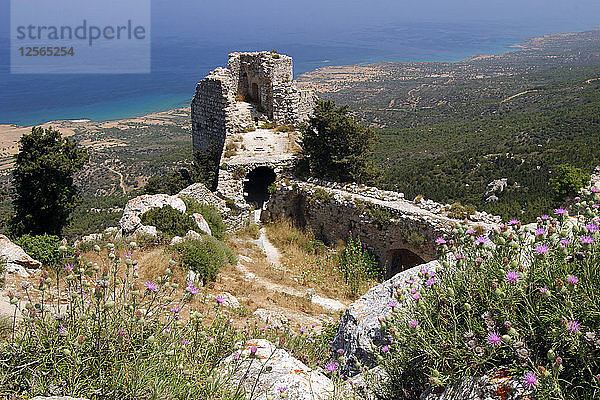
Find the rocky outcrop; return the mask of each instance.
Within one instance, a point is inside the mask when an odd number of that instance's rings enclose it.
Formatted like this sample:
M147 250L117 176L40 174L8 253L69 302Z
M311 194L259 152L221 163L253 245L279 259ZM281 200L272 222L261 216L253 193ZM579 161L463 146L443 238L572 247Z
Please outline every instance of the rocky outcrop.
M397 304L397 300L394 294L398 289L406 289L410 284L411 279L418 285L420 281L419 273L422 269L431 271L440 268L439 262L433 261L426 264L420 265L399 273L390 279L371 289L349 306L343 316L333 341L333 350L342 349L346 358L349 362L346 373L351 373L354 357L363 365L372 366L376 363L373 354L373 350L390 343L380 329L379 318L385 317L392 314L392 307L402 307L402 304Z
M33 259L20 247L12 242L4 235L0 235L0 261L4 261L6 263L5 268L8 273L16 273L23 277L28 277L30 273L26 270L36 270L41 268L42 263Z
M287 398L297 400L322 400L329 399L333 393L334 387L333 382L322 373L312 369L290 355L287 351L278 348L266 339L253 339L237 344L238 351L226 358L221 367L221 375L241 383L246 391L246 398L262 400L279 398L282 394Z
M146 212L153 208L161 208L167 205L183 213L186 211L186 206L183 200L176 196L172 196L165 194L158 194L154 195L142 195L128 201L125 207L123 215L119 222L123 235L130 235L136 232L142 225L140 217Z
M190 216L194 221L199 229L205 233L209 235L213 235L212 234L210 227L204 217L199 213L195 213Z
M498 196L506 190L508 186L508 178L503 178L501 179L493 180L487 185L485 193L483 197L485 202L493 202L498 201Z
M200 204L205 204L214 206L222 215L226 215L228 212L225 201L221 199L212 192L201 183L196 183L187 187L178 193L176 197L183 198L188 198L193 200Z

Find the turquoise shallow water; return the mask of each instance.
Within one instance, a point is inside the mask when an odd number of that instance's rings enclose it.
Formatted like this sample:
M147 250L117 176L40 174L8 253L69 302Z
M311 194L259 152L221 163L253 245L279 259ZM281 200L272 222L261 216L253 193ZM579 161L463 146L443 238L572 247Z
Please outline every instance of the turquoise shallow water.
M153 30L152 43L152 73L133 75L13 75L9 74L8 39L0 34L0 123L28 125L61 119L88 119L101 121L129 117L188 105L194 91L195 83L216 66L225 66L229 51L276 49L280 52L294 56L295 75L323 66L382 61L457 61L475 54L489 54L512 50L509 46L540 34L567 30L567 26L554 26L540 22L538 26L524 25L510 27L502 24L465 23L461 24L431 23L412 23L376 25L330 33L312 32L309 24L303 32L299 31L270 34L237 35L208 37L198 37L185 32L161 34L160 29ZM574 24L570 30L583 30L594 27Z

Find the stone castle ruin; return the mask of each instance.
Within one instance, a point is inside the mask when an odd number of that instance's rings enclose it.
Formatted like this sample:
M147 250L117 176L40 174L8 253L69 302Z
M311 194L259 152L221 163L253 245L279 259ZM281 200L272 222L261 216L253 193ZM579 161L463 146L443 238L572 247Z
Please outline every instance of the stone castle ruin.
M197 84L195 94L191 104L191 116L194 152L202 152L209 155L216 168L220 167L226 141L234 135L255 132L260 123L269 122L279 125L293 125L305 120L313 110L315 98L313 93L299 88L293 78L293 65L291 57L273 52L264 51L260 52L237 52L229 54L227 68L217 68ZM248 157L245 164L252 163L256 169L261 166L257 157ZM256 135L260 140L268 136L269 132L261 131ZM255 146L257 156L261 156L261 146ZM216 188L221 177L218 177L212 188ZM238 159L237 167L245 163ZM273 164L274 157L270 157L269 163Z

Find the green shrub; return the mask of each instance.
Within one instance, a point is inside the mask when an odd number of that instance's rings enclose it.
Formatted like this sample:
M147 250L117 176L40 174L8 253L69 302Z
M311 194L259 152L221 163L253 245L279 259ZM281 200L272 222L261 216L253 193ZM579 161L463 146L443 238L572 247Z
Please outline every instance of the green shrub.
M600 399L600 273L600 234L598 228L598 209L593 207L600 201L597 188L582 191L583 201L575 205L579 219L569 218L562 209L556 210L556 218L545 216L539 218L535 230L523 227L516 219L497 229L489 236L480 236L469 227L457 227L451 236L438 239L443 269L436 271L421 270L417 281L404 291L397 291L398 302L410 301L407 308L395 310L391 317L382 321L382 328L393 341L380 358L390 377L387 396L393 398L417 398L425 390L450 386L474 377L494 375L501 369L526 386L528 397L539 399Z
M355 297L360 294L361 289L364 283L369 279L380 279L382 274L375 259L361 242L360 237L355 238L351 236L347 240L345 249L340 254L338 263L338 267L345 281L349 286L352 296Z
M182 198L186 205L186 212L190 215L196 213L200 213L204 218L208 224L211 230L212 236L220 240L224 238L226 226L219 211L212 205L199 203L195 200L191 198Z
M180 253L180 264L184 269L194 271L204 283L215 280L220 269L229 263L233 264L237 261L234 253L227 245L213 237L206 236L201 240L187 240L177 245L177 249Z
M472 205L463 205L458 202L451 204L448 210L448 217L456 219L462 219L467 218L472 215L478 210Z
M58 264L61 258L61 254L59 252L60 240L58 236L43 234L45 235L23 235L14 242L21 247L31 257L39 261L45 266L52 267Z
M266 122L261 125L260 126L261 129L275 129L277 126L277 124L273 122Z
M179 211L168 205L161 208L153 208L141 215L141 222L145 225L154 226L166 235L171 237L176 236L184 236L190 230L197 230L197 225L190 216Z
M590 179L590 175L579 168L574 167L567 164L555 166L553 176L550 180L550 185L553 191L555 199L560 202L564 201L570 196L574 196L580 188L587 184Z

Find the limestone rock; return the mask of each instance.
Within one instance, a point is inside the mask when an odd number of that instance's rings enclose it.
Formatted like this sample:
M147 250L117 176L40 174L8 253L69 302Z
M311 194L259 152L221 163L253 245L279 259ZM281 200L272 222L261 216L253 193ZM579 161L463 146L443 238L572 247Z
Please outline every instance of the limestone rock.
M402 289L409 286L408 280L412 278L418 283L417 275L421 269L435 270L441 267L436 260L425 264L411 268L399 273L390 279L371 289L349 306L343 316L333 341L333 350L343 349L345 358L352 360L354 356L364 365L370 366L374 365L375 361L371 351L375 347L380 347L389 343L381 331L378 318L390 315L392 311L391 307L396 301L394 294L396 287Z
M185 239L194 240L200 240L202 239L202 235L195 231L191 230L190 230L186 233L185 238Z
M227 212L225 201L219 198L201 183L196 183L187 187L176 195L180 198L188 198L192 199L201 204L206 204L214 206L222 214Z
M203 231L208 235L212 235L212 233L210 227L204 217L199 213L195 213L190 216L195 222L198 228Z
M223 293L216 294L215 299L219 298L223 300L223 305L224 305L231 308L237 308L241 307L241 306L237 298L228 292L223 292Z
M157 228L153 226L149 226L141 225L136 229L135 234L138 235L142 235L156 237L158 236Z
M233 375L232 379L239 381L247 374L242 383L248 398L263 400L280 398L280 388L285 388L284 392L287 398L297 400L326 400L333 394L334 388L333 382L321 372L311 369L284 350L276 347L266 339L253 339L248 341L236 344L238 351L225 359L221 367L221 374L228 376ZM252 357L250 351L256 347L256 354Z
M182 199L176 196L172 196L165 194L158 194L154 195L142 195L130 200L126 205L121 220L118 222L124 234L131 234L135 232L141 224L140 216L146 212L153 208L161 208L167 205L183 213L186 211L186 206Z
M271 327L275 329L282 329L290 323L290 319L282 313L265 309L263 308L258 308L253 314L253 316L262 321Z
M174 236L171 240L169 244L170 245L175 245L179 244L183 242L183 238L179 236Z
M16 273L23 277L29 277L28 269L41 269L42 263L28 256L23 249L9 240L6 236L0 234L0 260L6 262L5 268L8 273Z

